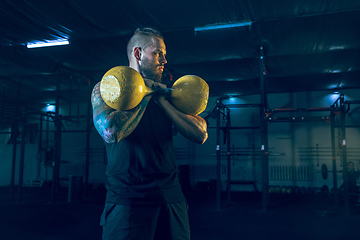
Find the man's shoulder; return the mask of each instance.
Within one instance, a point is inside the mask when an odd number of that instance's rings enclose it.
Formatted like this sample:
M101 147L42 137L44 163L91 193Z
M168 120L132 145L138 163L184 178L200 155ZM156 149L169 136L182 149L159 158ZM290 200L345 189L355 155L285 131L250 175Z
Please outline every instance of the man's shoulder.
M99 82L94 85L93 89L98 88L100 86L101 82L100 80Z

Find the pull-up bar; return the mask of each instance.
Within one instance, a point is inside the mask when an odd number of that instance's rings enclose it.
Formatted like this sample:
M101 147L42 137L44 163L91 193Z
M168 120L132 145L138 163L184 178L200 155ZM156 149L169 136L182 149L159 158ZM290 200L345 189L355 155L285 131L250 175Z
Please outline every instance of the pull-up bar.
M273 109L266 109L266 113L283 112L306 112L323 111L333 111L337 108L329 107L320 107L318 108L291 108Z

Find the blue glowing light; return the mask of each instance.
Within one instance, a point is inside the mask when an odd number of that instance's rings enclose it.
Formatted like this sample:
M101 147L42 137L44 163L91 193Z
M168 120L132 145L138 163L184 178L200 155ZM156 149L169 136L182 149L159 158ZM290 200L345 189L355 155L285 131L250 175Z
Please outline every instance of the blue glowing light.
M209 25L201 27L195 27L194 30L196 32L202 31L213 30L229 28L239 27L246 26L251 26L252 22L239 22L241 23L224 24L219 24Z
M69 43L70 42L66 39L59 39L57 40L50 40L40 41L28 42L27 44L27 48L32 48L47 47L51 46L68 45Z
M340 92L336 91L332 93L327 95L327 96L324 97L324 103L327 105L332 105L339 97L340 96Z
M48 112L55 112L55 105L47 104L47 105L43 110L43 111Z

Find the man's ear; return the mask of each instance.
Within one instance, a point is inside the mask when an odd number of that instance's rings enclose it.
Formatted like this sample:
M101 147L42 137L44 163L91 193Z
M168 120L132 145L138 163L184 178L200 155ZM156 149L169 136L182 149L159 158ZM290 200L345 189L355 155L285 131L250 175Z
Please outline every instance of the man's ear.
M141 59L141 48L139 47L135 47L133 51L133 54L136 59L136 60L140 61Z

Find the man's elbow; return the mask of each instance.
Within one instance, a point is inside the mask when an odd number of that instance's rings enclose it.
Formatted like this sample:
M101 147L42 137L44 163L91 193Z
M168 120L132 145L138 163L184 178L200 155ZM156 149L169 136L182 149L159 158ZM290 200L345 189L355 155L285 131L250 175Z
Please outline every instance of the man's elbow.
M204 141L206 141L208 137L208 133L205 131L206 132L202 132L196 136L196 139L194 139L194 142L198 144L202 144L206 142Z
M110 143L108 144L112 143L116 143L117 142L116 139L116 134L114 132L110 131L103 131L103 133L101 135L105 142Z
M114 128L113 127L109 127L98 125L100 124L95 124L95 127L98 132L105 142L110 143L115 143L116 141L116 133Z

